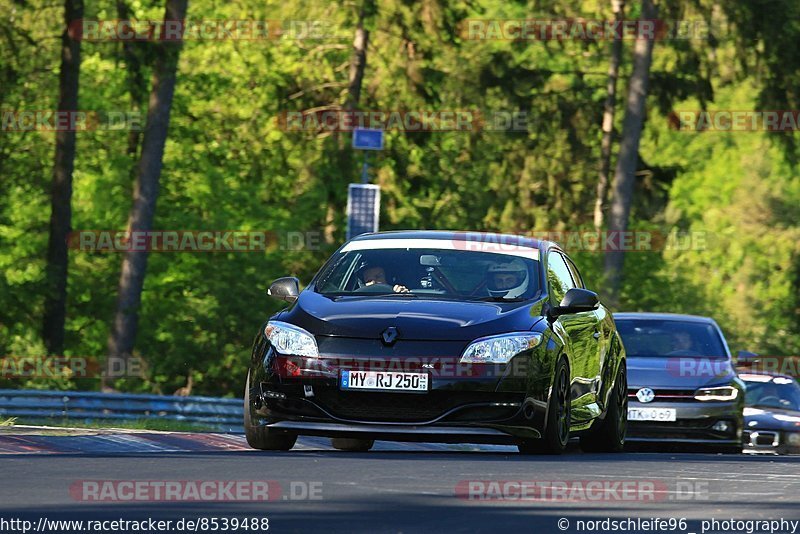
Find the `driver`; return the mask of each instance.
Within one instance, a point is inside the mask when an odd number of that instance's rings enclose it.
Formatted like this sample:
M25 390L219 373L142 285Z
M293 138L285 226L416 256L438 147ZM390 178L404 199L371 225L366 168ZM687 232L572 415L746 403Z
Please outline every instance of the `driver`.
M362 270L361 275L365 286L380 284L388 285L385 269L379 265L367 265ZM396 284L392 287L394 292L400 293L409 292L409 289L402 285Z
M672 341L673 351L691 351L693 347L692 339L689 333L684 331L675 331L672 335Z
M524 262L520 259L514 259L510 261L502 263L496 263L490 266L487 271L487 285L489 293L492 297L506 298L508 299L519 298L527 291L529 283L529 277L528 270Z

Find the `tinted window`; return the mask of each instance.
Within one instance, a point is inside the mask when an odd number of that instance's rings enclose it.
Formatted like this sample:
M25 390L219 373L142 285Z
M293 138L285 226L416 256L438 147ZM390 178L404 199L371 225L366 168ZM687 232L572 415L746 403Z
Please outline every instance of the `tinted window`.
M418 296L455 298L461 300L494 299L524 300L536 297L540 292L538 252L532 249L530 257L490 252L425 248L382 248L375 250L366 248L337 253L319 277L316 290L321 293L331 295L355 295L364 296L397 293L392 289L398 285L408 289L410 293Z
M561 255L555 252L551 252L548 257L548 266L547 277L551 295L551 301L556 304L560 303L567 291L575 286L572 280L570 272L564 259Z
M681 356L725 358L726 354L720 335L714 326L706 323L671 320L641 319L616 319L617 330L621 335L628 357L641 357L660 356L664 357Z
M745 379L746 389L746 405L755 407L791 409L792 410L800 410L800 386L792 380L778 378L765 381L761 380L755 381Z

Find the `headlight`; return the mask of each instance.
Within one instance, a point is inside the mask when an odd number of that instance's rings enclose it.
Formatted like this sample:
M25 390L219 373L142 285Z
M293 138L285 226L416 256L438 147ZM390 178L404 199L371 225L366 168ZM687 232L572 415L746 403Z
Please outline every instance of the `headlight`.
M277 352L282 354L312 357L319 357L318 348L314 337L307 331L299 327L280 321L269 321L264 330L265 335Z
M542 341L542 335L538 333L521 332L488 337L479 339L470 344L464 352L460 360L461 363L506 363L513 357L523 351L536 347Z
M795 433L787 433L786 435L786 439L787 443L793 446L800 446L800 433L793 432Z
M694 397L696 400L703 401L730 401L735 400L738 396L738 389L731 386L724 386L722 387L704 388L696 391Z

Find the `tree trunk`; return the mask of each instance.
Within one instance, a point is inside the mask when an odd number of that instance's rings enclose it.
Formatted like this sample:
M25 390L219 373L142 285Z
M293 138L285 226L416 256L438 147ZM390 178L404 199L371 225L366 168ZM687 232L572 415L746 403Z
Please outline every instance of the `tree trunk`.
M351 110L355 109L360 101L360 97L367 60L367 50L369 38L369 31L364 28L365 17L369 16L374 9L373 0L364 0L360 8L357 26L353 43L353 50L350 65L348 84L348 96L346 105L346 109Z
M618 73L623 47L623 41L620 37L612 41L611 56L609 64L607 84L607 95L604 105L604 111L602 125L601 158L601 166L597 188L597 194L594 212L594 226L598 232L602 230L609 178L611 155L613 140L613 129L615 114ZM622 24L625 0L612 0L612 5L615 22Z
M126 74L129 94L131 99L131 112L138 113L142 109L146 95L146 81L142 71L142 43L131 41L122 41L123 58L126 65ZM137 155L142 132L132 127L128 133L128 145L127 152L133 159ZM117 16L119 20L128 20L132 19L130 7L125 0L117 0L116 5Z
M629 83L619 154L614 177L612 200L608 228L609 232L627 232L635 182L635 174L638 162L638 150L644 118L648 83L654 39L645 38L635 40L633 59L633 69ZM605 255L604 276L609 296L608 301L614 308L619 302L619 295L625 252L621 250L608 250ZM642 0L641 20L653 21L657 16L657 10L651 0Z
M349 70L347 95L344 107L346 111L356 110L359 105L367 61L367 50L369 39L369 31L365 27L365 20L373 15L375 10L374 0L363 0L358 15ZM323 229L323 238L326 243L333 245L337 228L337 214L344 211L344 207L338 199L342 197L337 194L338 188L343 187L337 180L325 180L327 207ZM350 173L355 172L353 150L350 146L345 146L344 137L335 132L334 145L336 153L332 155L341 171L342 176L346 176Z
M51 195L51 210L47 256L46 279L47 284L43 320L43 340L49 354L63 354L67 291L68 257L67 238L71 228L71 206L72 182L76 149L76 131L56 131L55 157ZM83 18L83 0L66 0L64 6L65 27L61 37L61 62L59 80L59 97L58 112L78 111L78 102L81 42L71 36L69 30L71 22Z
M134 189L134 199L128 222L128 232L140 234L151 230L156 206L164 149L168 131L170 113L176 81L177 66L181 44L181 40L163 41L159 46L163 49L155 62L145 128ZM117 307L108 343L109 359L126 362L132 354L137 331L138 315L148 256L148 250L129 250L124 256L119 284ZM167 0L164 21L185 20L187 0Z

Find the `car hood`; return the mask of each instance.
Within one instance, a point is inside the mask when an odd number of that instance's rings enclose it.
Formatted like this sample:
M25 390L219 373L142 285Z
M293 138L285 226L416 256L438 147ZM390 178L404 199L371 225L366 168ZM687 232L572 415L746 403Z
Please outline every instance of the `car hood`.
M642 356L627 356L627 368L628 380L630 387L668 388L683 389L694 389L710 385L723 384L731 380L736 376L730 361L722 358L670 357Z
M378 338L390 326L398 328L400 340L435 340L466 341L485 336L513 331L529 331L542 317L542 301L509 303L479 302L464 302L397 296L346 297L332 298L307 290L302 292L294 306L279 316L280 320L287 321L303 328L316 335L373 339Z
M744 407L745 428L752 430L783 430L800 432L800 411L775 408Z

